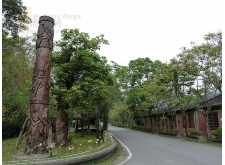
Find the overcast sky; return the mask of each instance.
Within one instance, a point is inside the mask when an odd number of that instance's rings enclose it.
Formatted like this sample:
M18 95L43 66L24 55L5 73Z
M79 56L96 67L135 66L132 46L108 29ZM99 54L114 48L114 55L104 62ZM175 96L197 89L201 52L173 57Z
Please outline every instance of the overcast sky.
M29 14L33 22L30 26L29 30L23 33L27 35L37 31L37 23L40 16L47 15L55 19L55 35L54 40L60 39L60 30L67 28L72 29L78 28L82 32L86 32L92 37L103 34L110 44L101 48L99 54L107 57L108 61L114 61L120 65L124 65L127 66L130 60L134 60L140 57L149 57L152 61L159 60L165 62L176 56L180 51L181 53L180 47L189 47L191 42L196 42L199 44L203 42L203 36L209 32L216 32L222 28L222 0L150 0L66 0L23 0L24 5L28 7Z

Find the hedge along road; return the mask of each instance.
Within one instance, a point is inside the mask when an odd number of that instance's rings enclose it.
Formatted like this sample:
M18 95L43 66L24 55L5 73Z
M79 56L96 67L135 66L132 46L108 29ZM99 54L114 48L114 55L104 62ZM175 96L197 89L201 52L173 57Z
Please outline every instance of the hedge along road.
M185 141L179 139L175 139L163 137L157 135L151 134L144 132L111 126L109 126L109 131L121 141L126 147L130 151L127 154L127 160L121 161L123 165L218 165L222 164L222 148L210 146L202 144Z

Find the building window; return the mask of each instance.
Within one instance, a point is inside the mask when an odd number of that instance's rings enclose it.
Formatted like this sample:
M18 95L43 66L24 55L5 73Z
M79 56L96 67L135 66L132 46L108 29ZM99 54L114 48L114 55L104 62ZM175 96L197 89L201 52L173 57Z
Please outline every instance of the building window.
M219 127L218 114L217 112L210 112L208 115L208 119L210 130L215 130Z

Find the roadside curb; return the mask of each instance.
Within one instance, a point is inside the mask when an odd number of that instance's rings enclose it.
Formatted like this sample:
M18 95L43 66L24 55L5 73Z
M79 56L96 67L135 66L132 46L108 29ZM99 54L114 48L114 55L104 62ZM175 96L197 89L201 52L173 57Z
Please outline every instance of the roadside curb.
M113 155L118 145L118 142L113 141L113 144L107 148L101 151L87 155L76 157L60 159L49 160L45 160L36 162L23 163L11 164L6 164L9 165L55 165L53 164L62 165L68 165L72 164L81 165L86 165L96 163L104 160L108 158L112 155Z
M129 151L128 150L130 149L126 148L126 147L116 136L111 133L111 134L113 137L119 144L122 149L122 152L118 159L112 164L110 165L121 165L127 161L132 157L132 153Z

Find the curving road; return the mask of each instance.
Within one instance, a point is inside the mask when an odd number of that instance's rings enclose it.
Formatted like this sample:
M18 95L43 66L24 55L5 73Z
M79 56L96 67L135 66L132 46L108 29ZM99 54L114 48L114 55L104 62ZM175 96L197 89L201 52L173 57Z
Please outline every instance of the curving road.
M156 135L138 131L122 128L111 126L109 126L109 131L126 146L123 147L127 148L126 155L123 155L124 159L115 164L132 165L222 165L222 148L215 147L201 144L184 141L182 140L163 137Z

